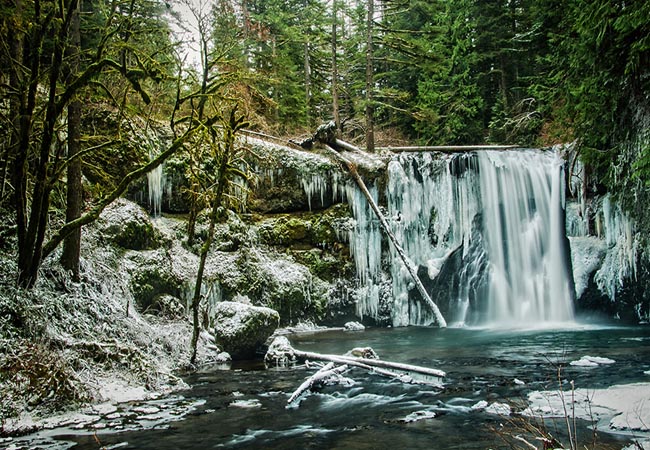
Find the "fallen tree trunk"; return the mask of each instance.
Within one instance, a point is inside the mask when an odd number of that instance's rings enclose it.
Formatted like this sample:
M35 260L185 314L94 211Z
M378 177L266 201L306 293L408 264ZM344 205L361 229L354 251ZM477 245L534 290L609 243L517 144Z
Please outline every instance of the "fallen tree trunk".
M371 208L379 220L381 226L400 257L403 263L413 280L424 301L434 314L436 322L439 326L445 328L447 324L437 305L433 301L427 292L410 260L392 232L388 223L358 172L354 164L327 144L322 144L331 154L345 165L360 189L366 198Z
M387 361L379 359L371 359L355 357L307 352L293 349L293 353L296 358L306 360L313 360L328 361L340 364L345 364L351 366L359 367L367 370L372 369L391 369L397 371L406 373L411 376L417 381L417 375L414 378L411 374L417 374L433 378L437 380L436 384L441 384L442 380L446 375L444 371L409 364ZM391 373L390 376L394 376L397 374Z
M311 391L331 382L332 378L339 377L344 372L348 370L348 366L346 365L335 367L334 363L330 362L315 373L299 386L293 393L287 401L287 407L291 406L297 400L299 404L300 399L306 392Z
M447 153L458 153L482 150L504 150L520 148L522 146L512 145L457 145L455 146L413 146L377 147L376 150L380 151L403 152L426 152L433 151Z

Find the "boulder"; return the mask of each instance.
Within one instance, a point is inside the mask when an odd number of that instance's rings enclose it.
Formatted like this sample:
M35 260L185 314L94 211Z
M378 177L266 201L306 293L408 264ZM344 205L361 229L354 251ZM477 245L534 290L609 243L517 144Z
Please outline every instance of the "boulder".
M265 356L265 362L268 367L286 367L295 362L296 360L293 349L287 337L285 336L276 336L269 346Z
M273 333L279 325L280 318L278 312L272 309L264 307L258 307L243 303L226 301L216 304L214 320L216 342L222 349L230 354L233 360L252 359L256 357L257 351Z
M138 250L153 249L159 247L158 236L147 212L137 204L127 200L119 198L104 210L97 221L101 234L119 246L125 249Z

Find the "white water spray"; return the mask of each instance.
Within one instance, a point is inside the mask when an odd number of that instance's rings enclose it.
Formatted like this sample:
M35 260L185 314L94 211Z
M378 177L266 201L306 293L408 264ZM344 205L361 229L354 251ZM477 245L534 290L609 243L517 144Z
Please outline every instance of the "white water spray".
M529 151L513 153L485 151L479 154L480 187L485 237L489 264L487 311L486 319L490 323L504 323L518 326L571 321L573 317L571 288L567 260L563 244L564 237L563 206L564 201L563 164L557 154Z

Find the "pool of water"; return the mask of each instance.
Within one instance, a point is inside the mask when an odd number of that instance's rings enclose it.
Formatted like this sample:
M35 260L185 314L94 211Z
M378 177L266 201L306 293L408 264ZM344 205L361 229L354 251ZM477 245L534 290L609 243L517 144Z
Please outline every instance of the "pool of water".
M443 388L403 383L355 369L346 374L356 382L351 386L331 386L305 398L298 407L286 408L288 396L315 370L302 367L269 370L258 364L236 364L228 370L210 368L185 376L192 388L173 399L193 406L179 420L159 422L151 427L141 426L131 418L133 431L60 429L49 434L61 448L97 449L99 444L106 448L173 450L215 448L318 449L369 449L397 447L407 449L463 449L512 448L504 439L520 427L515 416L505 417L471 409L479 401L507 403L516 411L524 407L527 394L531 391L551 389L572 380L577 388L598 388L618 384L650 381L650 376L643 372L650 370L650 327L629 328L578 326L552 330L520 330L444 329L412 327L389 329L370 329L360 332L333 331L289 336L292 345L299 350L341 354L355 347L371 346L382 359L440 369L447 373ZM567 364L586 355L610 358L616 363L594 367L577 367ZM632 438L598 433L599 446L623 447ZM587 422L578 422L580 441L591 442L593 434ZM565 428L562 421L547 420L542 424L561 437ZM428 418L409 422L414 413Z

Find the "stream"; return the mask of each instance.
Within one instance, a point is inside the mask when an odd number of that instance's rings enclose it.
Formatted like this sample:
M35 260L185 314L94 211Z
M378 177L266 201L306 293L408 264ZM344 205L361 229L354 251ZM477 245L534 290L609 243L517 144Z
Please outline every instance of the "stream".
M529 391L557 389L559 380L574 381L576 388L603 388L616 384L650 381L650 375L643 373L650 369L650 327L602 327L579 325L568 329L499 331L482 329L409 327L365 330L360 332L330 331L288 336L294 348L307 351L341 354L355 347L371 346L382 359L441 369L447 373L444 388L407 384L355 369L346 374L357 382L352 386L332 386L306 397L298 407L286 408L287 397L315 370L299 367L284 369L266 369L258 363L236 364L229 369L207 368L184 377L193 388L169 398L136 405L144 416L113 413L112 418L102 418L104 425L94 424L92 430L65 428L51 430L31 442L30 448L119 449L151 449L162 450L222 448L304 449L371 449L395 446L406 449L466 449L509 448L502 439L503 434L515 431L516 416L506 417L472 409L479 401L509 403L515 411L522 410ZM598 449L606 445L619 449L632 442L630 436L598 432ZM568 364L586 355L610 358L616 363L592 367L577 367ZM577 425L580 443L591 443L593 433L587 422L579 421ZM546 419L544 425L561 436L566 428L563 421ZM158 413L159 421L146 417L147 409ZM186 408L184 413L173 413L176 407ZM558 379L557 364L563 365ZM17 441L13 448L22 448Z

